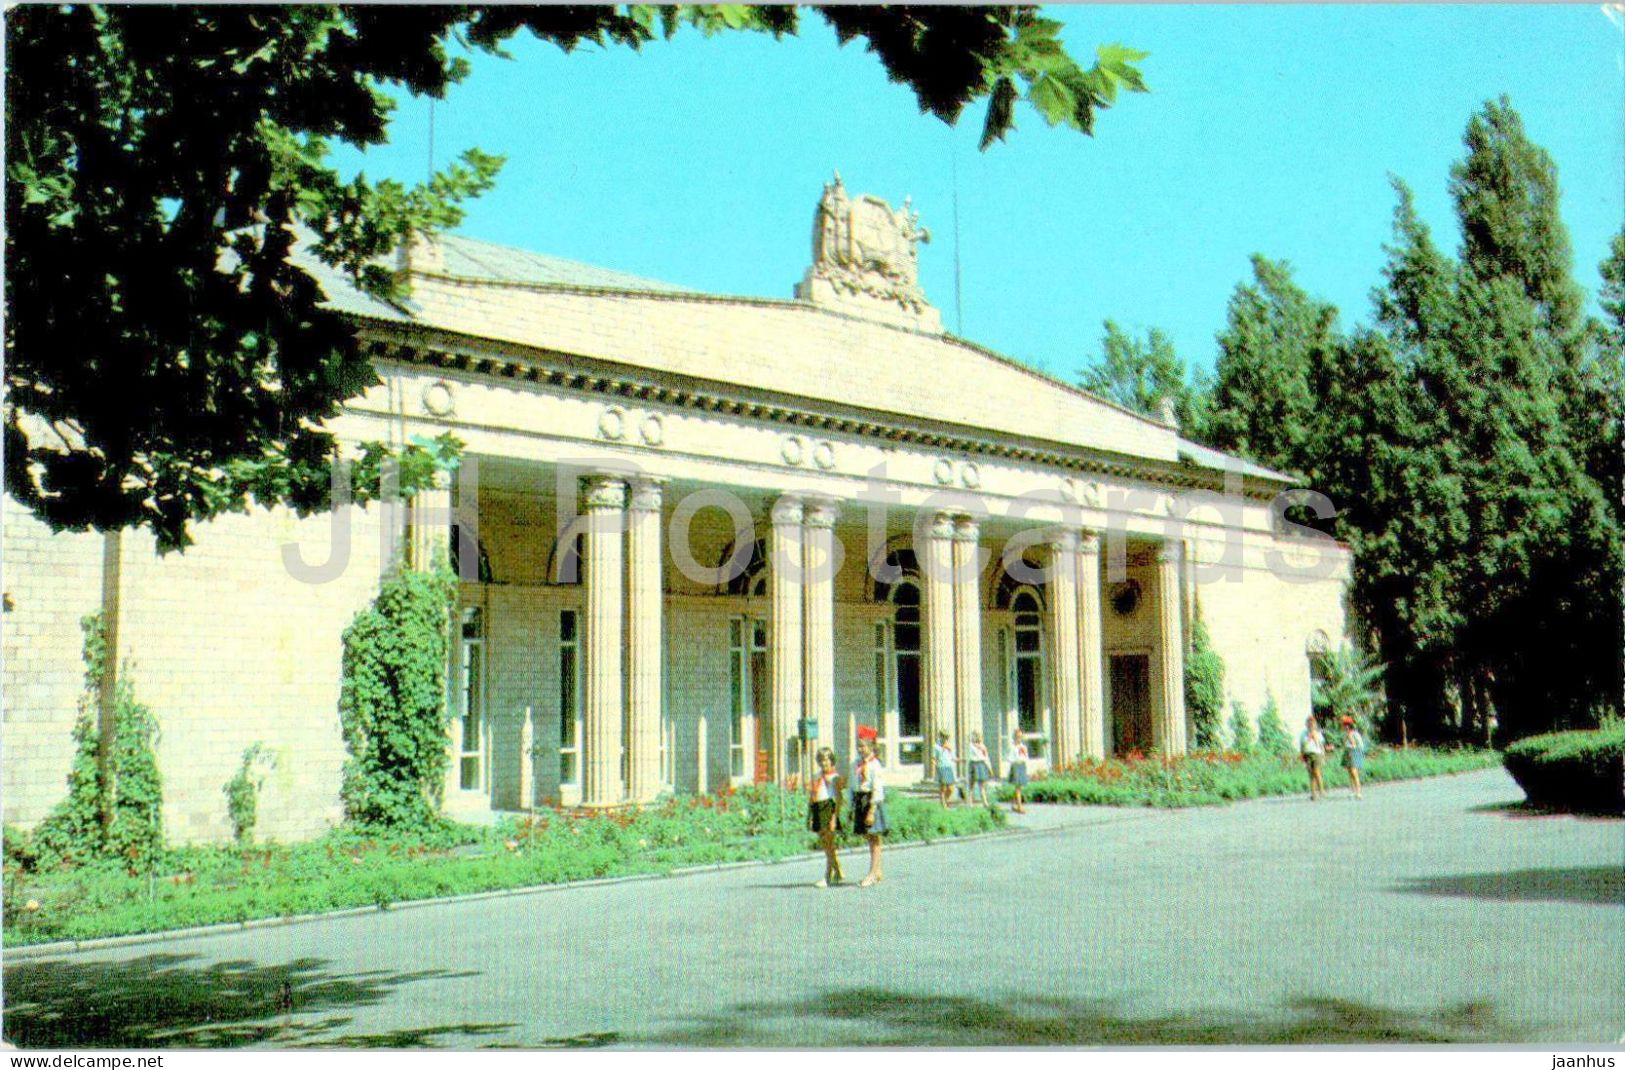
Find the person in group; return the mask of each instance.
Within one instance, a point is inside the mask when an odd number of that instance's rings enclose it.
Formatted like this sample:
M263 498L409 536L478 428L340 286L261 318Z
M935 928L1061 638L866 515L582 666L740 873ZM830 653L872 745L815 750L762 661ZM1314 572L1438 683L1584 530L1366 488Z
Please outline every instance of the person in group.
M1007 766L1006 779L1014 790L1014 813L1025 814L1023 791L1028 782L1028 750L1023 740L1022 730L1017 726L1012 732L1011 741L1006 745L1004 758Z
M821 888L840 883L844 880L836 850L836 835L840 831L839 802L845 781L838 773L836 756L832 748L822 747L816 753L817 772L809 779L809 827L817 834L826 859L825 874L814 886Z
M1326 795L1323 777L1323 768L1326 745L1326 741L1315 717L1311 715L1306 719L1304 731L1300 734L1299 745L1300 754L1309 776L1311 802Z
M967 771L968 787L968 798L973 804L976 800L979 787L982 806L988 806L988 784L991 778L991 763L989 754L979 732L971 732Z
M889 830L884 805L883 767L876 753L877 730L870 726L860 726L857 733L860 758L854 773L852 799L852 827L854 834L867 837L870 855L870 870L859 883L861 887L870 887L883 880L881 837Z
M934 751L934 759L936 767L936 779L939 791L940 802L945 809L952 807L952 798L956 781L956 767L957 758L947 731L940 731Z
M1365 739L1359 731L1353 718L1345 716L1340 720L1343 731L1341 764L1348 774L1354 799L1363 799L1361 777L1363 771L1367 744Z

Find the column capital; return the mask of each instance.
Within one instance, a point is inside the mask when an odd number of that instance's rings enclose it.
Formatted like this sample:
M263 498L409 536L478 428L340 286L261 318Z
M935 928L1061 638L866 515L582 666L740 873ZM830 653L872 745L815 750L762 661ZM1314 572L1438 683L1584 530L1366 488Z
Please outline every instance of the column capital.
M805 500L803 507L803 519L806 526L818 528L833 528L838 515L840 503L838 499L827 497L812 497Z
M805 511L803 499L798 495L786 493L780 496L770 508L771 524L776 527L787 526L798 526L802 524Z
M651 477L637 477L627 480L630 492L628 507L631 511L658 512L661 507L664 479Z
M968 542L975 542L979 539L980 521L974 516L966 514L956 517L954 523L954 531L956 539Z
M1042 541L1059 553L1075 550L1078 544L1078 533L1070 529L1057 527L1048 529L1044 534Z
M954 538L955 532L955 515L947 512L935 512L932 516L928 532L930 538L938 540L950 540Z
M585 506L591 510L618 510L625 507L626 501L627 483L622 477L608 474L596 474L584 478L585 492Z
M1156 552L1156 559L1159 564L1179 563L1181 555L1181 543L1174 541L1166 540L1158 545Z
M1098 555L1100 548L1100 533L1091 529L1081 529L1077 537L1077 549L1080 553Z

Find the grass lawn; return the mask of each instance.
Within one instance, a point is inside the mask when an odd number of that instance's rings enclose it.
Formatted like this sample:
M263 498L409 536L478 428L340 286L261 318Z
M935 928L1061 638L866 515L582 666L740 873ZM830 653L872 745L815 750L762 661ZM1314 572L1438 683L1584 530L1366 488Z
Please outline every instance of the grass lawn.
M306 844L241 847L191 847L168 850L155 875L133 874L111 860L71 868L43 866L30 856L27 839L5 830L4 946L160 931L205 924L284 916L604 877L667 872L692 865L790 858L816 850L816 838L806 830L806 797L768 787L751 787L734 794L680 798L637 811L592 814L548 811L486 827L450 825L423 836L341 828ZM934 801L898 796L888 800L889 842L922 841L992 831L1005 825L1002 812L965 806L944 812Z
M1034 779L1024 793L1028 801L1072 804L1177 807L1215 805L1247 798L1308 792L1307 772L1297 754L1197 752L1176 758L1153 756L1089 761L1058 768ZM1502 760L1497 752L1486 750L1376 747L1368 752L1363 780L1366 784L1462 772L1495 766ZM1339 764L1339 752L1328 755L1323 777L1329 790L1348 787L1348 775ZM1003 801L1014 797L1008 785L998 792Z

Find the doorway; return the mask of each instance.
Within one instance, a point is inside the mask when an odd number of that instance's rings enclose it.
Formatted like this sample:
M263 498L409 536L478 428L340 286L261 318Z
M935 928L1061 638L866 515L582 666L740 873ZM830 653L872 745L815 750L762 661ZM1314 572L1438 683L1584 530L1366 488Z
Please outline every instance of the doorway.
M1149 654L1114 654L1110 656L1110 712L1112 723L1113 754L1119 756L1135 751L1149 752L1153 745L1149 679Z

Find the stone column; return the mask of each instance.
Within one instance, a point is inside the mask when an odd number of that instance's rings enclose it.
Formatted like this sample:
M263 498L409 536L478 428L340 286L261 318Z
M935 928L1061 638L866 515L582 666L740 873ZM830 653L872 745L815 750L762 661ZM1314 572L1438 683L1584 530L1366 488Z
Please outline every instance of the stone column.
M778 784L794 769L791 740L804 698L803 675L803 644L804 610L802 539L804 508L801 498L786 494L773 505L769 569L770 597L771 723L767 732L768 774Z
M433 568L436 553L450 553L449 533L453 518L452 493L449 474L437 471L432 486L421 489L411 498L409 513L410 521L407 536L407 551L409 564L414 571L427 572Z
M624 635L623 630L623 537L626 484L618 478L602 476L589 479L585 499L586 536L584 689L582 747L583 806L611 806L623 801L622 760L624 703L623 672Z
M1103 639L1099 537L1094 531L1084 531L1080 535L1076 554L1079 616L1078 623L1081 675L1081 726L1080 749L1084 755L1103 759L1106 753L1104 688L1102 647Z
M931 757L938 730L954 731L958 707L953 577L953 544L955 528L953 515L938 512L925 538L921 561L925 625L924 634L924 685L923 722L925 771L929 777L935 769Z
M1184 639L1182 625L1183 609L1180 590L1181 553L1179 543L1165 542L1158 550L1158 598L1160 622L1161 716L1155 743L1165 755L1184 754L1187 749L1186 716L1184 696Z
M651 479L637 479L630 482L627 551L627 618L629 622L626 647L627 711L627 797L631 802L644 803L652 801L660 792L660 747L663 724L661 683L663 591L661 545L661 486Z
M1079 616L1076 534L1072 531L1058 530L1050 536L1051 555L1048 600L1052 639L1050 651L1053 709L1050 763L1054 765L1075 760L1080 749L1081 725L1080 697L1081 693L1078 626Z
M834 525L839 508L833 499L816 498L808 501L804 508L803 548L805 616L804 652L804 716L817 724L819 746L833 746L834 721Z
M521 810L529 810L534 806L535 800L534 760L535 740L535 720L533 708L526 706L521 724L519 757L520 761L519 792L519 805Z
M982 729L981 619L979 523L974 517L962 516L956 520L953 548L955 607L956 715L954 729L956 754L963 760L968 760L971 732Z

